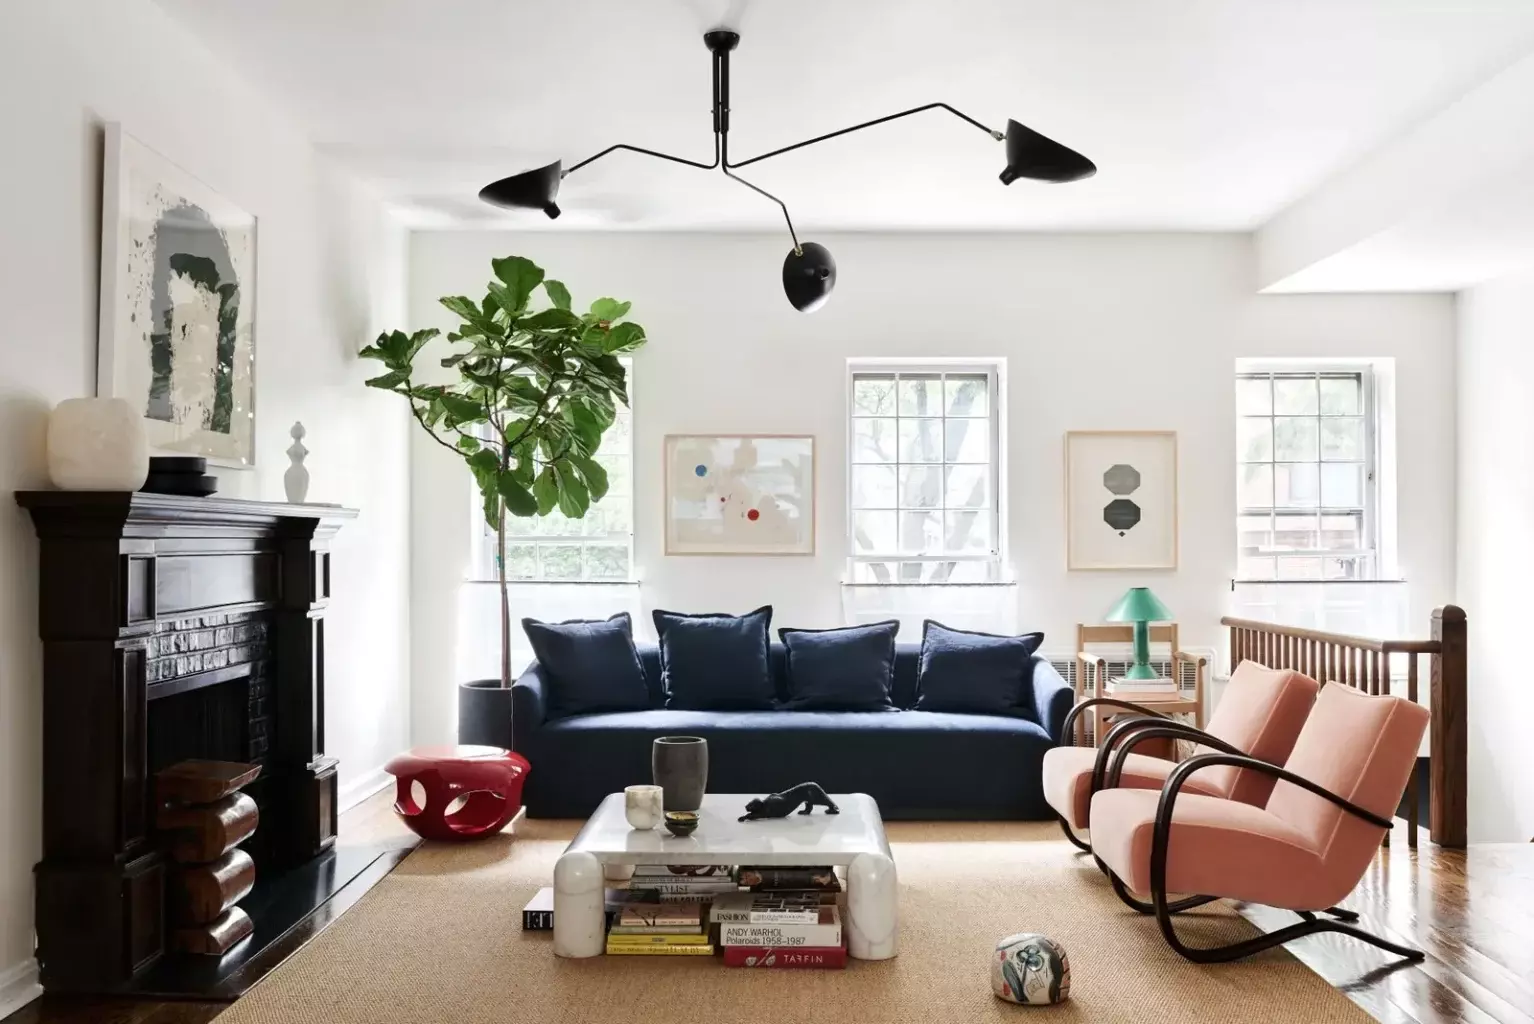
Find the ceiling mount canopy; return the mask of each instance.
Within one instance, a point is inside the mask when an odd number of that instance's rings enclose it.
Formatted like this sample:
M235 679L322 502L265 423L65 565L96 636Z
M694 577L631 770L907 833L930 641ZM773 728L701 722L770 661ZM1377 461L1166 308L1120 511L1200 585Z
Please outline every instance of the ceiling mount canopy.
M943 102L934 102L831 132L743 160L731 162L728 151L730 54L739 43L740 34L723 28L704 33L704 41L713 56L713 127L715 147L713 162L705 163L626 144L614 145L565 169L560 161L494 181L479 192L481 200L505 208L542 210L551 220L561 215L556 200L562 178L615 151L625 150L706 170L720 169L725 175L779 205L794 244L783 266L783 286L790 303L801 312L812 312L825 303L836 281L836 264L824 245L799 242L787 206L777 197L735 174L734 170L768 158L903 117L933 109L943 109L1006 144L1006 164L999 177L1005 186L1020 178L1056 183L1079 181L1096 173L1096 166L1087 157L1011 119L1005 133L994 130Z

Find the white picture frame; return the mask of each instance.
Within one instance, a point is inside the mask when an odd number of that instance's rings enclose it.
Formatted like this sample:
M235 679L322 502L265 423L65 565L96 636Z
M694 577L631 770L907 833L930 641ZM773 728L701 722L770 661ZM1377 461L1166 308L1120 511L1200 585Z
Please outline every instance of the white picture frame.
M813 555L815 551L816 486L815 439L812 435L761 434L685 434L664 437L664 519L666 555Z
M1177 459L1177 434L1173 431L1071 431L1065 435L1067 567L1070 571L1119 570L1176 570L1179 554Z
M150 446L159 453L203 456L214 465L247 469L255 464L256 341L256 218L125 132L116 122L105 127L97 384L97 396L124 398L142 413Z

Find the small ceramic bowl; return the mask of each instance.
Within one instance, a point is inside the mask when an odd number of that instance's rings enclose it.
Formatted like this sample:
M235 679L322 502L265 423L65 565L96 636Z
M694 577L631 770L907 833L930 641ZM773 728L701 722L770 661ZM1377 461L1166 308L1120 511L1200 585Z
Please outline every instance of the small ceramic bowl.
M665 826L674 836L681 837L689 836L698 829L699 817L696 812L688 811L670 811L665 813Z

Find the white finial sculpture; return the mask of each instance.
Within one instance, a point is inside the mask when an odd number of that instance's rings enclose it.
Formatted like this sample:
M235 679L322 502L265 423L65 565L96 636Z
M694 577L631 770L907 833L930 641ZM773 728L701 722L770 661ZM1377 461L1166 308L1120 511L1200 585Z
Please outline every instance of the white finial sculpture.
M292 463L283 476L287 500L292 503L304 503L309 483L309 473L303 462L310 451L301 443L306 432L301 422L295 422L290 431L294 443L285 451Z

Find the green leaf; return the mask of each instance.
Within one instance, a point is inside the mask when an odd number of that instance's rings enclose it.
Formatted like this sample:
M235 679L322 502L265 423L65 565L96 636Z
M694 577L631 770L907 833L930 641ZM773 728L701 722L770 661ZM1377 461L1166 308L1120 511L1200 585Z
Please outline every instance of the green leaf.
M537 513L538 504L531 491L520 482L513 471L505 471L498 475L498 490L508 512L512 515L522 517L532 516Z
M444 392L440 397L450 425L458 425L483 421L487 418L484 407L478 402L451 392Z
M620 318L627 313L632 303L627 302L621 302L608 296L594 300L590 308L591 315L602 321L612 321Z
M470 299L464 296L446 296L439 299L439 303L466 321L472 322L485 319L479 307Z
M607 332L602 342L603 351L608 354L631 351L643 345L646 339L643 327L633 322L624 322L612 326Z
M543 286L547 295L555 307L566 310L571 309L571 296L566 286L558 280L548 279L543 282Z
M559 499L559 491L551 467L545 466L535 479L532 486L532 492L537 502L537 515L546 516L557 506Z
M505 285L508 295L503 295L492 288L497 300L506 312L514 314L524 309L532 290L544 280L544 271L527 258L513 256L492 260L492 268L499 281Z
M441 359L440 363L443 368L452 368L470 357L471 353L457 353Z
M569 461L574 465L584 479L587 486L592 500L599 501L605 496L608 490L608 476L606 470L598 463L589 457L571 456Z
M501 497L492 480L492 485L487 488L481 483L481 491L483 503L483 510L486 521L492 530L498 530L501 507Z
M586 487L580 479L568 466L568 462L556 462L552 467L558 490L558 506L562 514L568 519L577 520L583 518L589 508L590 498Z
M487 448L482 448L469 456L466 460L471 471L474 475L482 490L486 488L487 483L493 491L499 471L499 461L494 450Z
M563 331L582 326L580 317L566 309L550 308L520 320L517 327L521 330L535 331Z
M409 372L405 370L394 370L387 373L364 381L365 386L387 390L392 390L407 381L409 377Z
M471 435L461 435L457 441L457 447L462 451L466 453L474 453L480 451L483 446L479 439Z

